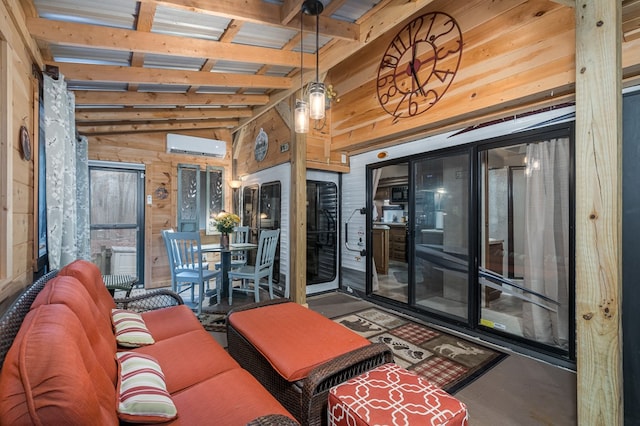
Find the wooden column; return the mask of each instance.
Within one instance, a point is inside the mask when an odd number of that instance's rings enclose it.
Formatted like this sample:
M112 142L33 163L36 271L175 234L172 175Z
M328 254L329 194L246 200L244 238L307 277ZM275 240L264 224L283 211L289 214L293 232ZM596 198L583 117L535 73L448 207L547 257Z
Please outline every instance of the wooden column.
M576 5L576 253L576 296L578 425L623 425L623 407L621 301L622 294L621 241L621 156L622 136L621 59L621 2L606 0L577 0Z
M306 153L306 147L307 139L306 134L297 134L292 131L292 137L293 143L291 157L291 171L290 228L290 263L291 267L290 290L290 297L293 302L306 305L306 225Z

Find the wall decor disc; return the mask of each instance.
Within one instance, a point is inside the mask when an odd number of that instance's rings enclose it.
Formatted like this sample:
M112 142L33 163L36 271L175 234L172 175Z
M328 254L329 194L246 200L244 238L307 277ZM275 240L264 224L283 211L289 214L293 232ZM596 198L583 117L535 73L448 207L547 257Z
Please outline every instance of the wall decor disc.
M268 136L266 132L261 128L255 140L254 154L256 161L260 162L263 161L266 156L268 149Z
M19 137L20 139L20 143L22 158L26 161L30 161L32 157L32 153L30 137L27 129L24 125L20 127Z

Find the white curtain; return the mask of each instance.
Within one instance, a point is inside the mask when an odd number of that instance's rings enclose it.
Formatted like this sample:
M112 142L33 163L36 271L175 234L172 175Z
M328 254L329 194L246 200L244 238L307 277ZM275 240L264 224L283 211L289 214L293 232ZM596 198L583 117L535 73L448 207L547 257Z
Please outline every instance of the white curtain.
M569 229L569 172L570 168L569 139L561 138L528 145L526 150L527 164L525 172L526 185L525 206L525 260L524 287L559 302L559 306L543 301L551 309L525 302L523 308L523 329L525 336L539 342L562 347L568 347L568 337Z
M67 86L62 75L56 80L46 75L44 75L44 122L46 169L47 232L49 265L51 269L58 269L79 258L90 259L89 240L89 199L88 176L87 141L86 137L76 139L75 124L75 99L73 94L67 90Z

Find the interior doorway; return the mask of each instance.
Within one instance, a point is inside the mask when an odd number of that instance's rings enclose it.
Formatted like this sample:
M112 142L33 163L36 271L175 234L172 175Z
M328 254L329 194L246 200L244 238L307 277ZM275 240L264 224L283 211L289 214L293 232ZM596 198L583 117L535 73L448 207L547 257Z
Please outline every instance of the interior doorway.
M307 273L306 294L312 294L337 289L339 285L338 265L339 243L338 225L339 221L339 179L336 174L316 171L308 171L306 184L307 220Z

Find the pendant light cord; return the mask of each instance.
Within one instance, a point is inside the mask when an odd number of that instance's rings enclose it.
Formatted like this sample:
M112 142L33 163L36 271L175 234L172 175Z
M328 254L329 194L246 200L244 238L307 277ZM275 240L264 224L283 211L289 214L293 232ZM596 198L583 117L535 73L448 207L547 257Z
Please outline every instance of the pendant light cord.
M304 35L303 30L303 20L304 14L302 9L301 8L300 22L301 20L300 31L300 62L301 64L300 69L301 95L301 99L304 99L303 80L303 57L304 53L303 46L303 39Z
M316 14L316 82L319 82L319 14L320 13Z

